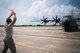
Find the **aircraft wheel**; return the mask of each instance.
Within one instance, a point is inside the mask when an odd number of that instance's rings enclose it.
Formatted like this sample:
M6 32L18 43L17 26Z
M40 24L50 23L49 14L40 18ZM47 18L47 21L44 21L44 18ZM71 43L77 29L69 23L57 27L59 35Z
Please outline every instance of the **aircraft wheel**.
M69 31L69 29L68 28L64 28L64 31Z
M76 26L75 29L78 30L78 26Z

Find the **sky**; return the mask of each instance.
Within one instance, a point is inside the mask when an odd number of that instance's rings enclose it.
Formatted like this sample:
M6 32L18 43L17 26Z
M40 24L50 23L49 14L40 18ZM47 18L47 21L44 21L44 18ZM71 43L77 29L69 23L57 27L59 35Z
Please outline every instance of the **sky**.
M52 19L53 16L54 18L57 14L58 18L61 18L66 15L71 15L72 10L73 10L73 14L75 18L80 18L80 0L0 0L0 25L4 25L6 20L7 17L8 19L8 15L9 16L11 12L10 13L10 9L14 9L17 15L17 23L16 21L15 25L29 25L33 24L31 25L41 24L41 22L33 22L33 21L42 19L44 17L42 16L47 17L49 18L47 19ZM50 24L54 24L51 22L47 23Z

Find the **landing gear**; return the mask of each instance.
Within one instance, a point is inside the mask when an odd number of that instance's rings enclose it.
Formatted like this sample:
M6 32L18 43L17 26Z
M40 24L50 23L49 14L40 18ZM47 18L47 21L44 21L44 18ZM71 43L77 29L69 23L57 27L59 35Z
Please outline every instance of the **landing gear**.
M76 25L75 30L78 30L78 26L77 27Z

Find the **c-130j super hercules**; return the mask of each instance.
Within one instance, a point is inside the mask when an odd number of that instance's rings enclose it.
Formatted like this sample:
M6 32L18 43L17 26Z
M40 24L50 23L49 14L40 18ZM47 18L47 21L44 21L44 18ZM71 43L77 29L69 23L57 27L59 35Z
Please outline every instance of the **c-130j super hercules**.
M45 18L43 15L43 19L40 20L38 21L41 21L41 24L44 24L44 27L47 23L51 21L53 23L53 26L56 26L58 24L61 25L62 27L65 31L68 31L69 29L71 30L71 29L77 30L79 26L78 26L77 22L80 24L80 17L79 18L74 18L74 16L73 16L73 10L71 10L71 15L67 15L62 17L62 19L61 18L58 18L58 16L57 16L55 18L53 16L51 20L48 20L48 17ZM80 11L77 11L80 12ZM74 11L75 11L75 10ZM75 12L74 13L75 13Z
M73 29L77 30L78 28L77 22L76 21L80 22L80 18L75 19L74 17L70 15L65 15L67 16L63 16L62 20L60 17L59 19L57 15L55 18L53 17L52 16L52 20L48 20L48 17L45 18L43 15L43 19L39 20L36 21L41 21L41 24L44 24L44 27L48 22L52 22L54 27L55 26L57 25L55 24L58 24L62 26L65 31L68 31L69 29Z

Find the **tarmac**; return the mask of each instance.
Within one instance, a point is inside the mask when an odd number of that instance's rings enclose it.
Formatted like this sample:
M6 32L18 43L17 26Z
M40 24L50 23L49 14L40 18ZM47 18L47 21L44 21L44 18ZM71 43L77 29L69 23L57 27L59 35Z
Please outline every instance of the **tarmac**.
M80 53L80 30L77 31L65 32L64 31L62 28L57 26L58 27L54 26L56 27L14 27L14 33L12 34L14 34L13 38L15 42L17 51L17 53ZM3 40L5 36L5 32L3 27L0 27L0 53L1 53L2 50L4 45ZM11 53L9 49L7 53Z

